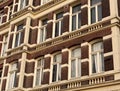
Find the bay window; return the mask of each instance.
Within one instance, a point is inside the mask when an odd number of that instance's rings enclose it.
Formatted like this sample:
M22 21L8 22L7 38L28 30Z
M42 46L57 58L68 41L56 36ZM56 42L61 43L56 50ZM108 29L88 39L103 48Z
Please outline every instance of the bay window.
M62 34L63 22L63 12L59 12L61 13L56 14L55 27L55 37L60 36Z
M101 0L91 0L90 7L91 17L91 21L90 19L91 23L91 24L99 21L102 19L102 8L101 4L102 4Z
M41 83L43 80L43 74L44 62L44 58L40 58L42 59L37 60L36 68L36 72L35 85L37 86L41 85Z
M62 55L60 54L56 54L53 59L53 63L52 76L52 82L55 82L61 80L61 65Z
M96 42L98 43L94 43L92 46L92 51L91 56L92 54L92 73L98 73L104 71L104 62L103 49L103 43L101 42Z
M17 74L17 63L13 63L12 65L11 63L10 70L9 75L10 73L9 77L9 81L8 88L11 89L15 87L16 78Z
M73 7L72 8L72 31L75 30L79 29L81 26L81 5L79 4Z
M73 49L71 52L71 78L76 77L80 77L81 75L81 49L79 48L75 48L77 49Z

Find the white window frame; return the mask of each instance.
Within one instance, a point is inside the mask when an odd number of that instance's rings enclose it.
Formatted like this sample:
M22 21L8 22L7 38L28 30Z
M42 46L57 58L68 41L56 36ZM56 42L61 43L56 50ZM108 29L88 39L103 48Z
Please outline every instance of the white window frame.
M69 71L70 75L70 79L73 79L77 77L81 77L81 48L79 47L73 47L75 48L71 48L70 51L70 71L69 69L70 73ZM75 71L74 69L75 73L75 75L76 76L72 77L72 61L75 61ZM72 55L72 53L75 49L76 51L78 49L80 51L80 55L75 57ZM79 75L78 73L79 71ZM79 65L79 66L78 67L78 65ZM79 69L79 70L78 71L78 69Z
M44 67L44 63L45 59L42 57L36 60L35 70L35 74L34 78L35 76L34 80L35 78L34 86L40 86L42 81L43 81L43 79L44 71L43 73ZM37 70L39 70L40 73L38 78L37 74ZM38 65L38 63L40 60L40 65ZM39 81L38 79L39 77ZM37 82L38 81L40 82Z
M17 69L18 71L17 65L17 61L16 63L12 63L10 66L9 76L8 89L12 89L16 86L13 85L15 85L15 81L17 74ZM14 66L14 67L13 68L13 66Z
M1 56L6 56L6 53L5 53L7 49L8 36L8 34L6 34L3 36L2 49Z
M47 35L47 28L46 30L47 26L47 22L46 24L43 24L43 21L45 20L41 21L40 21L39 25L40 27L38 33L38 43L42 43L42 42L46 41L47 37L46 39ZM47 20L46 19L46 21L47 21ZM41 34L42 34L42 35L41 36Z
M62 55L61 53L57 53L53 55L52 62L52 68L51 77L51 81L52 83L57 82L61 80L61 67ZM57 67L56 72L55 80L53 80L53 75L54 65L58 66ZM56 55L60 55L61 56L61 60L54 62L55 58ZM59 78L60 76L60 80Z
M91 66L90 64L91 72L90 70L91 73L89 74L94 74L104 72L104 53L103 54L104 49L98 50L97 51L93 51L93 49L92 49L94 44L101 43L102 43L102 47L103 46L103 42L101 41L95 41L91 43L91 47L89 48L91 48L90 52L91 50L90 56L91 62ZM94 66L96 66L95 70L96 68L96 72L93 72L93 55L97 55L97 59L95 61L96 65ZM100 56L102 52L102 55L103 59L100 60Z
M90 8L89 13L89 17L90 15L89 21L90 19L89 24L91 24L95 23L101 20L98 20L98 6L102 5L102 1L93 5L91 5L91 0L89 0L89 8L90 6L89 10ZM95 8L95 16L96 14L95 19L96 21L92 23L92 18L91 13L92 15L91 9L94 8Z
M53 33L54 36L53 37L57 37L61 35L62 35L62 28L63 16L62 17L57 19L57 14L62 13L63 13L64 16L64 13L63 12L59 12L55 14L54 15L54 35ZM58 31L58 35L56 36L56 32L55 34L56 30L56 26L57 22L59 26Z
M20 42L21 42L21 34L23 32L24 29L24 25L23 25L23 28L19 30L17 29L19 26L23 24L20 24L15 26L14 41L13 41L13 45L12 48L19 47L21 44ZM16 38L18 33L18 41L16 42ZM16 44L17 43L17 44Z
M78 17L79 19L79 14L81 14L81 8L80 11L73 13L73 7L78 6L76 5L80 5L80 9L81 7L81 5L79 4L75 4L75 5L71 7L71 12L70 10L71 14L70 16L72 17L70 17L71 19L70 23L71 22L70 30L73 31L75 31L72 29L72 25L73 23L72 22L73 16L76 16L76 29L75 30L78 30L79 28L78 21L79 21ZM81 20L80 22L80 28L81 26ZM80 16L80 18L81 18L81 17Z

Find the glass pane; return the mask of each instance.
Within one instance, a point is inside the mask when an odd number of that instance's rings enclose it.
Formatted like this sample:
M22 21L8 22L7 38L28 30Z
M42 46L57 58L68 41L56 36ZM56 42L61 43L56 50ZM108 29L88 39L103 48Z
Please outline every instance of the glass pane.
M102 6L100 4L98 7L98 21L102 20Z
M37 69L36 78L36 85L40 85L40 69Z
M91 8L91 23L95 23L96 22L96 18L95 7L93 8Z
M76 15L72 16L72 31L75 30L76 30Z
M71 77L75 77L76 75L76 69L75 60L72 60L71 63Z
M54 61L55 62L61 62L62 58L62 55L61 54L57 54L56 56L55 54Z
M62 35L63 31L63 20L61 20L61 26L60 35Z
M79 48L75 49L72 51L72 57L81 57L81 49Z
M75 13L80 11L81 9L81 5L79 4L75 6L72 8L72 13Z
M12 71L17 69L17 63L15 63L11 65L11 71Z
M23 24L22 24L18 26L17 27L17 31L21 30L22 28L23 30Z
M104 57L103 53L100 53L100 59L99 57L100 60L100 64L99 62L100 66L100 71L104 71Z
M44 40L44 31L43 27L40 31L40 42L43 42Z
M92 50L93 52L97 51L101 51L102 48L103 50L103 43L102 42L98 42L94 44L93 45Z
M81 74L81 60L79 58L78 63L78 75L80 78Z
M25 0L21 0L20 7L20 9L26 8L24 7L27 5L27 1Z
M58 81L61 80L61 65L59 64L58 76Z
M92 57L92 73L96 73L97 71L97 54L94 54Z
M81 13L79 13L78 16L78 30L81 26Z
M56 19L59 19L63 17L63 12L59 12L61 13L56 14Z
M42 25L46 25L48 20L49 19L45 19L42 21Z
M59 36L59 22L57 22L55 28L55 37L58 36Z
M15 43L15 47L17 47L19 42L19 33L17 33L16 36Z
M91 6L96 4L102 1L100 0L91 0Z
M56 81L57 71L57 65L53 65L53 69L52 73L53 71L52 78L52 82Z

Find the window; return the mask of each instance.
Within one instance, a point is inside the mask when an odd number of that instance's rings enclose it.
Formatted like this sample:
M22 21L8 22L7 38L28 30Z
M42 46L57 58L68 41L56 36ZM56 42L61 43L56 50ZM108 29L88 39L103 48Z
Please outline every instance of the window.
M54 56L53 60L53 64L52 77L52 82L58 81L61 80L61 65L62 55L60 54L58 54Z
M80 77L81 75L81 49L79 48L75 48L77 49L73 49L71 53L71 75L72 79L74 77Z
M9 74L10 72L9 78L10 76L9 81L9 86L8 84L9 87L7 88L11 89L15 87L15 81L17 74L17 63L12 63L14 64L11 64L10 70Z
M91 23L94 23L101 20L102 18L102 11L101 0L91 0L90 6L92 7L90 8L91 10L90 9L91 15Z
M73 7L72 8L72 31L80 28L81 26L81 5L79 4Z
M20 0L20 9L24 9L27 5L27 0Z
M16 27L15 39L15 43L14 47L16 47L20 46L22 39L23 26L23 24L19 25Z
M8 35L7 34L3 36L3 40L2 47L2 51L1 56L5 56L5 53L7 49L7 43Z
M49 20L45 19L46 20L43 20L41 25L40 32L39 38L40 37L39 41L40 43L45 41L46 40L46 36L47 30L46 29L47 25L47 21Z
M8 15L10 21L12 13L13 6L11 6L13 5L9 6L9 17Z
M41 3L42 5L47 3L52 0L42 0Z
M44 62L44 58L42 58L37 61L36 72L36 77L35 80L36 78L35 83L36 86L41 85L41 83L43 80L43 74Z
M4 10L0 11L0 24L2 24L3 16L3 11Z
M60 36L62 34L63 22L63 12L61 12L57 14L56 15L55 28L55 37Z
M103 49L103 43L101 42L96 42L98 43L94 43L92 46L92 73L96 73L104 71L104 62Z

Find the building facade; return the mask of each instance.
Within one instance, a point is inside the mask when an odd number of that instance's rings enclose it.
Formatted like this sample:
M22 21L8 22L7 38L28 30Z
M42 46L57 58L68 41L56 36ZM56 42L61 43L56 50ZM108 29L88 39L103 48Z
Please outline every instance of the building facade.
M120 0L0 0L0 91L120 91L120 29Z

